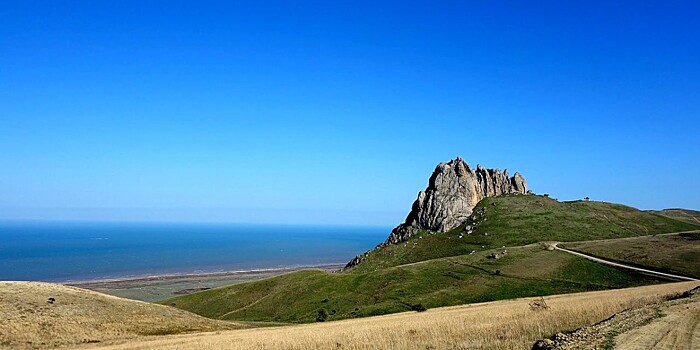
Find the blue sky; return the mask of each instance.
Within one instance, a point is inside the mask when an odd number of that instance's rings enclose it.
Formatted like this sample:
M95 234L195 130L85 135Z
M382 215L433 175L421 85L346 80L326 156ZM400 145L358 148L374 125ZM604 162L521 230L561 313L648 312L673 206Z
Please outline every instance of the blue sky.
M700 137L700 6L695 2L629 1L455 2L271 1L231 2L186 1L5 1L0 10L0 219L154 220L393 225L402 221L437 163L461 156L471 163L523 172L533 190L561 199L588 197L650 209L677 207L700 209Z

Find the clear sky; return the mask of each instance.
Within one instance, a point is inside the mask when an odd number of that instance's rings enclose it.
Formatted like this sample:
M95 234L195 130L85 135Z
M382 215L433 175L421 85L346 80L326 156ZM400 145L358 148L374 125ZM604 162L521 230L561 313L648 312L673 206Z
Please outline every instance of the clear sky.
M533 190L564 200L588 197L650 209L673 207L700 208L700 4L695 1L259 1L2 1L0 12L0 219L156 220L394 225L402 221L437 163L461 156L470 163L522 172Z

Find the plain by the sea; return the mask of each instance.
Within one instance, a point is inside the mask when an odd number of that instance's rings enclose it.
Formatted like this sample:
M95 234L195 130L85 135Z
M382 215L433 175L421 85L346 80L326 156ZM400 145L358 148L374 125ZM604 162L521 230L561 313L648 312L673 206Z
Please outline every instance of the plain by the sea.
M390 229L386 227L354 226L309 226L287 225L157 223L71 222L21 222L0 222L0 280L22 280L62 282L175 274L190 274L229 271L342 264L363 252L372 248L385 239Z

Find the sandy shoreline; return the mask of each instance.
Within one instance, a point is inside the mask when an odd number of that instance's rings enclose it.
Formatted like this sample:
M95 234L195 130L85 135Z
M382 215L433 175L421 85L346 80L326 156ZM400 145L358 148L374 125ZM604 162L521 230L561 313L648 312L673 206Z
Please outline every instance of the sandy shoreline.
M307 269L319 269L329 271L335 271L342 268L345 264L323 264L315 265L242 270L195 273L171 274L87 280L81 281L70 281L60 282L63 284L92 290L121 297L145 301L157 301L184 294L232 284L268 278L295 271Z
M181 273L173 273L153 275L133 276L110 278L102 278L82 280L71 280L56 282L62 284L74 286L80 286L98 284L126 283L133 282L135 283L185 278L196 278L237 275L254 274L277 272L288 272L306 269L310 269L333 270L342 268L345 265L338 263L336 264L305 265L299 266L285 267L252 269L244 270L219 271L207 272Z

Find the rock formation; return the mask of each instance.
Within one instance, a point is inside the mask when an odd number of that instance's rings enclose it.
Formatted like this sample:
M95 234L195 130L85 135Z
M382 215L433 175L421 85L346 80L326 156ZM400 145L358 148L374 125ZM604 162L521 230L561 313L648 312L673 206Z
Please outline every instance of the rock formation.
M448 231L458 226L467 220L477 203L486 197L491 197L506 194L528 194L527 184L522 174L516 173L510 178L507 170L489 169L477 165L476 169L472 169L460 156L447 163L440 163L433 172L427 188L419 193L404 223L393 229L387 240L380 245L396 244L408 239L418 230L429 230L439 232ZM356 266L366 258L366 253L354 258L346 267Z
M440 232L448 231L458 226L467 219L478 202L484 198L507 194L524 194L528 192L526 181L520 173L515 173L513 177L509 177L507 170L489 169L477 165L476 169L472 169L461 157L457 158L447 163L440 163L431 176L426 190L419 193L405 222L394 229L386 241L385 244L394 244L408 239L416 229L422 229Z

